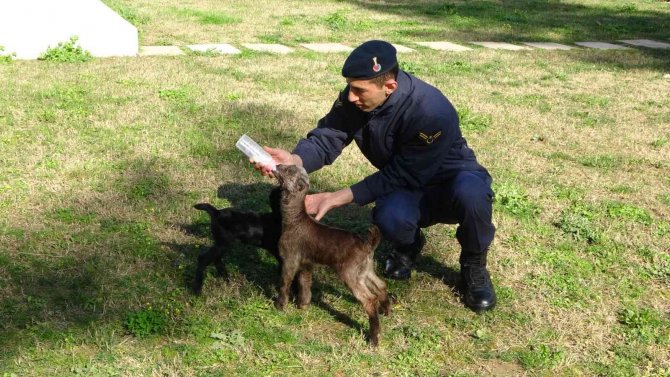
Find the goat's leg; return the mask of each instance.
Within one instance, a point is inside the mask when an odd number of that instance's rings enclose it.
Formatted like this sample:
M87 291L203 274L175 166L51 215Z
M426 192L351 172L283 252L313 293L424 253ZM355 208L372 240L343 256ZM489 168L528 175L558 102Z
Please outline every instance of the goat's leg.
M208 266L214 262L220 263L223 270L222 270L225 276L225 268L221 262L222 256L222 247L215 245L209 249L205 252L201 253L198 257L198 262L195 273L195 276L192 287L194 294L201 294L202 287L204 280L205 271ZM218 263L217 265L217 271L219 268Z
M364 281L360 280L351 284L347 283L352 292L357 299L363 306L368 316L369 322L369 332L370 344L375 347L377 346L379 341L380 327L379 317L376 306L376 300L374 295L367 287Z
M213 258L214 258L214 263L217 273L216 277L222 277L227 278L227 271L224 264L223 260L224 248L220 246L214 246L217 250Z
M278 296L275 302L275 307L279 310L283 310L288 299L289 291L293 280L299 268L300 264L298 259L294 258L284 258L281 268L281 280L280 285L278 289Z
M383 280L380 279L374 272L370 272L367 276L366 282L366 286L370 289L377 299L380 304L380 313L387 316L389 315L391 310L391 306L387 290L387 287Z
M298 308L303 308L310 304L312 295L311 289L312 283L312 278L313 274L311 266L307 266L301 270L298 274L298 303L297 301Z

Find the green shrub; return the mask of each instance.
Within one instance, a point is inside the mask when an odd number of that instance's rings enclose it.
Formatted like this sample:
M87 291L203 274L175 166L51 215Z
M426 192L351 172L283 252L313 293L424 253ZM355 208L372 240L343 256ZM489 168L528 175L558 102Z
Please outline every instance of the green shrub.
M94 59L90 52L77 45L78 36L72 36L68 42L60 42L57 47L50 47L38 57L38 60L57 62L75 63L76 62L86 62Z

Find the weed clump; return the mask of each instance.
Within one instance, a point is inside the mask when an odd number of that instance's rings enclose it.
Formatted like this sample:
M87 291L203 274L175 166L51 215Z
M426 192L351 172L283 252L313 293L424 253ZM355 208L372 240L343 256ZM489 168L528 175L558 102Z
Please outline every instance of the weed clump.
M467 107L462 107L458 110L458 114L460 119L460 126L463 131L468 132L479 133L483 132L488 129L491 125L492 121L492 116L485 114L480 114L472 111Z
M3 53L4 49L4 46L0 45L0 64L5 63L10 63L13 59L15 57L15 53L7 54Z
M565 233L569 235L577 241L585 241L592 244L600 242L602 237L599 232L597 232L593 225L592 221L595 216L594 212L589 208L583 205L577 204L563 211L555 225Z
M168 319L162 311L151 308L148 308L128 314L125 319L124 324L129 333L137 337L146 337L153 334L160 334L165 332L168 323Z
M521 188L516 185L504 182L495 187L495 193L496 203L500 209L516 218L523 219L531 219L541 212L540 208L529 200L528 196Z
M86 62L94 59L90 52L77 45L78 36L72 36L69 41L58 43L57 47L50 47L38 57L38 60L66 63L73 63Z

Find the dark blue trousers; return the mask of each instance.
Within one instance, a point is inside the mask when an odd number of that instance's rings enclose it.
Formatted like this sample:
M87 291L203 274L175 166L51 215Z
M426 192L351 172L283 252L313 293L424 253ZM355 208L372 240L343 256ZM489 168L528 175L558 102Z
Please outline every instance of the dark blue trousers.
M469 255L479 255L486 252L494 237L495 228L492 222L492 212L493 192L491 188L491 177L484 171L463 171L445 183L428 187L422 191L399 190L376 200L373 212L373 221L380 229L383 236L393 244L395 248L413 244L418 227L423 228L439 223L458 224L456 236L461 246L461 261Z

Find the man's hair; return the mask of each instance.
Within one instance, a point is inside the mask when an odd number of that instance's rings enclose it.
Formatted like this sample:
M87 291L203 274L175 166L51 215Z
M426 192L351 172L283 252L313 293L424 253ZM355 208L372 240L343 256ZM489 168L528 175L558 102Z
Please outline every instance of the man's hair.
M389 71L385 73L371 79L370 81L374 83L379 87L382 87L387 80L391 79L396 80L397 78L398 73L399 69L398 65L397 65Z

